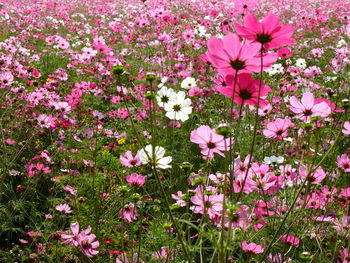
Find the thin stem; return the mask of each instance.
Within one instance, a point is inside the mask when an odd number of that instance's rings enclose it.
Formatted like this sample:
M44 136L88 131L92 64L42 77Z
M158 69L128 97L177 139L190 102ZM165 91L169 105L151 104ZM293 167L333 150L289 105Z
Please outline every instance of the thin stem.
M254 151L255 150L256 138L257 130L259 121L259 117L258 113L260 104L260 99L263 80L262 73L263 75L263 54L264 48L263 44L261 44L260 59L261 57L260 77L258 93L258 98L256 107L255 118L254 128L253 132L253 136L249 154L249 159L244 179L239 193L237 196L236 200L237 202L240 198L243 192L244 187L248 176L248 174L253 157Z

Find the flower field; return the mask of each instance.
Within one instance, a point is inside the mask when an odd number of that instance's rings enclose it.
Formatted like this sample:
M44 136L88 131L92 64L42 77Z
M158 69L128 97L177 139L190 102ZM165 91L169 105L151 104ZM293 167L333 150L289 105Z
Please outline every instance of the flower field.
M49 262L72 263L86 262L107 263L280 263L296 262L327 263L350 263L350 1L312 0L130 0L1 0L0 9L0 263Z

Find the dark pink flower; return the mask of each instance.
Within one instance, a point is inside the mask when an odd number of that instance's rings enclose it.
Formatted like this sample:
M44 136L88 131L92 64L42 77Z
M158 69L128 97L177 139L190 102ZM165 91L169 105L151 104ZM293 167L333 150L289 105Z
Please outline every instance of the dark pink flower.
M260 49L260 45L251 43L242 44L239 38L236 34L229 33L229 34L220 39L216 37L211 37L208 41L208 50L206 54L207 59L216 67L218 68L219 73L225 75L230 74L235 75L236 72L243 73L255 73L260 72L260 64L261 59L259 55ZM263 69L269 68L277 59L277 54L265 54L263 57Z
M240 36L245 38L255 43L259 43L263 44L265 49L268 50L281 47L287 45L294 44L296 41L293 39L291 37L295 29L291 24L281 25L280 19L275 15L271 13L266 14L262 22L258 21L254 14L250 13L245 17L244 22L244 26L235 23L235 28L237 32Z
M226 80L227 86L220 89L219 92L225 95L226 97L231 98L234 96L234 102L240 105L245 104L253 105L257 105L258 101L258 97L260 81L259 79L254 79L248 74L244 73L237 76L237 83L235 88L235 92L233 95L234 89L234 75L227 75ZM269 91L271 90L269 86L265 85L262 81L262 87L260 93L260 106L268 105L268 101L264 99Z

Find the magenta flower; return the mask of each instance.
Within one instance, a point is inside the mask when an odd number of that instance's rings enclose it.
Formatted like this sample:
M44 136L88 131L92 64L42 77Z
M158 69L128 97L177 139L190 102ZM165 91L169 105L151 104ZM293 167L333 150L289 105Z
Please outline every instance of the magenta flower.
M245 241L244 240L241 244L241 247L244 251L253 253L254 254L259 254L264 252L264 248L262 246L258 245L257 244L252 242L253 243L248 243Z
M235 75L236 72L243 73L255 73L260 72L260 65L261 57L257 55L259 55L260 49L260 45L256 44L248 43L242 44L239 38L236 34L229 33L229 34L220 39L216 37L211 37L208 41L208 50L206 54L208 61L218 68L219 73L225 75L230 74ZM263 57L263 69L268 69L277 59L277 54L265 54Z
M134 158L132 155L132 153L131 151L127 151L123 156L120 156L120 161L123 166L130 168L141 165L141 162L139 156L140 155L139 150L137 153Z
M273 121L272 121L266 125L266 129L263 130L263 134L268 138L272 138L276 140L277 141L282 139L288 137L288 131L287 133L288 128L294 126L294 124L288 119L281 119L279 118Z
M202 154L204 159L210 159L214 158L214 153L216 153L224 157L225 155L220 151L227 151L230 144L230 139L225 139L223 135L220 135L215 132L216 131L210 128L210 127L206 125L202 125L197 129L192 131L191 133L190 140L195 143L197 143L202 150L201 153Z
M291 105L289 106L290 110L296 114L298 114L294 117L297 118L306 122L310 122L312 116L319 116L324 118L330 115L331 113L331 109L327 104L326 102L322 102L317 104L315 104L314 94L309 92L305 92L307 93L303 93L301 101L300 101L294 96L293 95L290 99L290 103Z
M273 49L292 44L297 42L293 39L291 37L295 29L291 24L281 25L280 19L272 13L267 13L262 22L258 21L254 14L250 13L245 17L244 22L244 26L235 23L235 28L238 34L239 35L255 43L259 43L263 44L264 48L267 50Z
M145 177L141 175L136 173L132 173L132 174L127 175L125 178L129 185L131 186L135 185L139 187L140 188L144 186L145 182Z
M227 75L226 80L227 86L220 89L219 92L226 96L226 97L231 98L234 96L234 102L240 105L245 104L253 105L257 105L258 101L259 86L260 80L258 79L254 79L248 74L244 73L237 76L237 84L235 89L235 93L233 95L234 87L234 75ZM260 93L260 101L259 106L265 106L269 104L268 100L265 100L267 93L271 90L269 86L265 85L262 82L262 87Z

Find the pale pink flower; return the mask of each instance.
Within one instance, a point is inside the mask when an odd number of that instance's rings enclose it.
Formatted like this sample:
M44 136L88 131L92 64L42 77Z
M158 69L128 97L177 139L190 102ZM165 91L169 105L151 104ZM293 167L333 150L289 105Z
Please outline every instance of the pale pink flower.
M315 103L314 94L309 92L305 92L307 93L303 93L301 101L300 101L294 96L293 95L290 99L290 107L289 105L290 110L296 114L298 114L294 117L297 118L306 122L310 122L311 118L311 117L318 116L325 118L331 114L331 108L326 104L328 103L323 102L316 104Z
M342 155L337 157L337 161L338 167L343 169L345 173L346 172L350 172L350 158L346 155L348 154L342 154Z
M217 194L216 192L216 188L212 187L207 187L205 190L206 193L202 192L204 191L202 186L198 186L195 190L195 194L190 200L195 205L190 207L190 209L195 213L206 214L210 217L209 218L213 219L218 216L221 216L222 212L222 206L223 198L224 198L223 194ZM210 192L212 194L207 194Z
M123 166L130 168L141 165L141 162L139 157L140 153L140 151L138 151L134 158L131 151L127 151L123 156L120 156L120 161Z
M263 130L263 134L268 138L272 138L276 140L280 140L289 136L288 135L287 129L295 125L288 119L283 119L277 118L266 125L266 129Z
M70 213L72 213L71 207L69 205L65 204L59 204L61 205L57 205L55 208L56 210L67 214Z
M77 196L77 190L71 186L67 185L62 187L65 191L66 191L70 193L71 195L76 196Z
M350 135L350 122L348 121L347 120L344 124L344 129L342 130L343 134Z
M191 132L190 140L195 143L197 143L202 150L201 151L201 155L202 153L204 159L210 159L214 158L214 153L216 153L224 157L225 155L221 152L223 151L227 151L230 144L230 142L229 144L230 139L225 139L223 135L220 135L215 132L215 130L211 129L208 125L203 125Z

